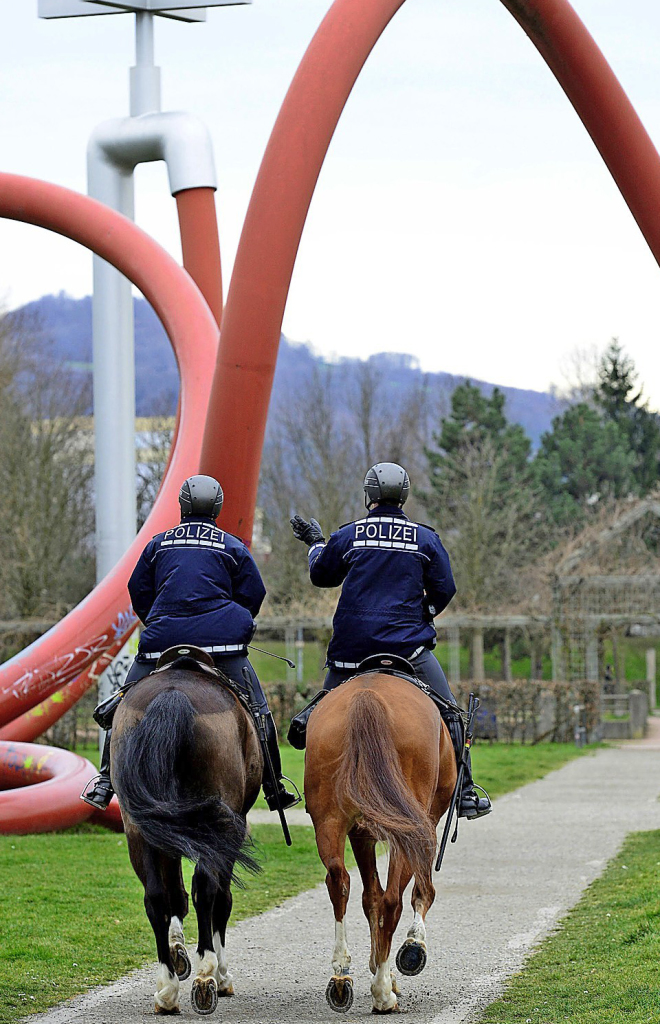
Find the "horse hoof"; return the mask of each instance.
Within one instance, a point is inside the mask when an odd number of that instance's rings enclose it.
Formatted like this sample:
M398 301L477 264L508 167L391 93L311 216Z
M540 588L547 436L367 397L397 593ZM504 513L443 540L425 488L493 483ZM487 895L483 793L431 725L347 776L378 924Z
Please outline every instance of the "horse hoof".
M396 966L402 975L409 976L416 976L423 970L427 962L427 954L425 946L421 943L413 939L405 940L396 957Z
M162 1007L155 1003L154 1013L158 1014L167 1015L177 1015L181 1012L179 1007L175 1007L171 1009L166 1009Z
M234 988L232 983L230 983L225 987L220 987L218 990L218 997L233 997L235 993L234 992Z
M218 997L218 993L217 984L214 978L195 979L191 992L191 1004L194 1011L200 1015L209 1015L213 1013L217 1007Z
M354 995L353 990L353 979L347 976L342 977L334 976L330 980L326 989L326 1000L331 1008L337 1012L347 1012L353 1004Z
M191 975L191 962L186 948L182 944L178 944L170 948L171 955L175 972L181 982L185 980Z
M381 1015L389 1014L394 1013L398 1013L402 1012L397 1002L395 1005L388 1009L381 1010L375 1007L372 1007L372 1014Z

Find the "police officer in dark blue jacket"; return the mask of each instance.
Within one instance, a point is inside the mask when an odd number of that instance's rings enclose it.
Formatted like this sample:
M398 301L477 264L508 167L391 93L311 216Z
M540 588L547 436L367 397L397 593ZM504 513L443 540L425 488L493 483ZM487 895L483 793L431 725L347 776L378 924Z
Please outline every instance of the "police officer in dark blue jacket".
M290 522L295 536L309 545L309 567L311 583L319 587L342 587L333 622L333 632L327 654L327 673L323 689L330 690L354 675L360 661L372 655L386 653L405 657L412 665L417 676L445 700L457 705L442 669L432 652L437 639L432 619L449 604L456 590L448 555L434 529L409 520L402 509L411 488L407 471L394 463L380 463L368 470L364 482L366 518L342 526L326 543L319 522L295 516ZM490 812L491 806L488 795L479 798L468 766L459 805L459 815L474 819ZM441 707L459 758L462 752L463 737L458 714Z
M181 523L153 538L146 546L128 583L128 587L134 610L145 626L140 639L137 656L127 676L125 685L135 682L152 672L161 654L174 645L194 645L209 653L217 666L245 692L260 714L265 716L269 753L278 781L277 796L268 774L263 775L264 794L270 808L288 807L297 802L297 798L286 791L281 781L281 766L276 729L262 687L247 657L247 646L255 630L254 619L260 610L266 591L258 569L247 547L237 538L219 529L215 523L223 504L223 490L217 481L208 476L194 476L185 481L180 491ZM97 808L106 809L112 796L109 772L109 735L108 731L101 766L101 774L83 798Z

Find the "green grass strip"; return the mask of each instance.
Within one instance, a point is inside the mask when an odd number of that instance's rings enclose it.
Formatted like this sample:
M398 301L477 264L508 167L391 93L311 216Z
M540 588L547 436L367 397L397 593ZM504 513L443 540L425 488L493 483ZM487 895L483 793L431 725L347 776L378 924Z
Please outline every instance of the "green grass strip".
M604 874L589 887L581 900L562 922L558 931L547 939L532 956L524 970L511 979L502 997L488 1008L480 1019L483 1024L641 1024L660 1021L660 831L633 834L627 839L620 854L611 862Z

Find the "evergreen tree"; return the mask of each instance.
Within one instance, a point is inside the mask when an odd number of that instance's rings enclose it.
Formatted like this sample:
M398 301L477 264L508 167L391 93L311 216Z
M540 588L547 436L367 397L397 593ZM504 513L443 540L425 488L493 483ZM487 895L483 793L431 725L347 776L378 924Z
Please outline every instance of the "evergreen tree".
M426 451L432 475L432 485L438 494L443 493L446 489L447 472L456 459L460 459L466 448L490 442L495 450L505 455L502 470L504 474L497 485L502 491L514 481L520 483L529 478L529 459L531 451L531 442L521 425L509 423L504 412L506 398L498 388L494 389L490 397L485 396L479 389L468 381L457 387L452 394L450 415L442 420L440 432L433 437L440 451Z
M591 505L606 497L622 497L635 489L635 455L630 449L627 436L614 421L600 414L598 410L584 403L579 403L554 420L551 431L543 435L540 447L533 464L535 475L544 496L544 502L556 525L572 527L581 525Z
M450 553L458 587L458 599L463 607L493 610L516 597L520 567L537 552L543 523L539 513L529 458L532 444L521 426L507 422L504 410L505 396L496 388L489 398L468 382L453 390L451 414L442 420L440 431L433 437L438 449L426 451L429 468L430 491L423 497L432 519L442 533Z
M612 339L600 362L597 385L594 390L594 400L606 420L616 425L626 440L634 460L632 489L639 494L646 494L657 485L660 474L660 423L657 415L649 411L647 402L642 401L643 390L638 384L638 376L632 359L626 355L617 339Z

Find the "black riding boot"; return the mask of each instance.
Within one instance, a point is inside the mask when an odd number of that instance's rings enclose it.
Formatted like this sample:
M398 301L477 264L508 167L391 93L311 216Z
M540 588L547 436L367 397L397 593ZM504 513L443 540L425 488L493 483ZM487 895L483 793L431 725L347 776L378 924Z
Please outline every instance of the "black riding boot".
M110 727L106 733L102 754L99 775L93 778L81 795L81 799L98 810L105 811L114 795L110 777L110 746L112 730Z
M462 786L458 804L458 816L473 819L486 815L493 809L487 793L480 787L476 786L473 780L470 755L468 755L464 771ZM463 755L464 745L464 731L462 723L455 715L442 715L448 727L454 748L458 766ZM478 796L477 789L484 793L483 797Z
M323 689L317 693L307 705L296 715L292 718L287 737L290 745L297 749L301 750L305 748L306 742L306 732L309 719L315 707L326 694L331 691Z
M277 732L272 715L270 712L263 716L266 734L266 748L263 752L265 765L262 783L265 798L270 811L278 810L278 805L283 810L296 805L301 799L299 795L295 795L287 791L282 781L282 769ZM275 789L270 773L266 767L267 755L269 755L276 781L277 780Z

